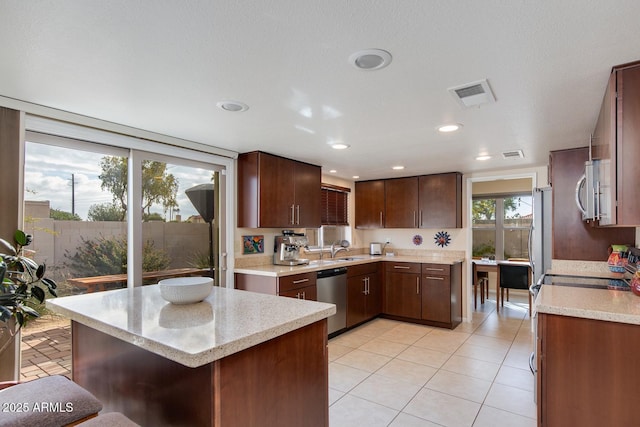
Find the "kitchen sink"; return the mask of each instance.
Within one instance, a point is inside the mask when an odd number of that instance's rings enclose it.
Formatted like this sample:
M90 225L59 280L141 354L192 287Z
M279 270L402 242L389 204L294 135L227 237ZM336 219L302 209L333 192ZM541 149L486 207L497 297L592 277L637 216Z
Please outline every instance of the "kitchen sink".
M351 261L360 260L369 259L369 257L346 257L342 258L336 258L332 260L334 261Z

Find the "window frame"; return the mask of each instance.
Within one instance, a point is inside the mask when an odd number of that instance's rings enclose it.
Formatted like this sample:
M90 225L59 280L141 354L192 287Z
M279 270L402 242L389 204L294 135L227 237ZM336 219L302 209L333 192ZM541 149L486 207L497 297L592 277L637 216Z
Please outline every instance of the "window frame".
M199 164L220 172L220 193L222 220L219 226L219 254L218 258L220 287L233 286L233 269L227 266L234 263L234 215L233 208L235 204L235 163L233 159L188 148L184 148L112 132L54 120L27 114L25 122L25 141L77 149L111 155L128 157L129 167L129 188L135 190L128 193L128 205L132 208L127 210L128 250L128 259L130 263L128 267L127 286L132 287L142 285L142 229L132 225L142 223L141 202L141 182L136 182L141 176L142 160L151 158L162 158L189 165Z
M472 196L472 204L477 200L495 200L495 225L492 229L494 232L495 240L495 251L494 255L496 260L504 260L505 242L505 231L516 230L527 230L532 226L526 227L505 226L505 219L504 202L506 198L529 197L533 198L532 194L527 192L513 192L515 193L485 194ZM483 228L481 229L473 226L473 213L471 213L472 223L472 235L471 244L473 248L473 232L477 230L491 230L491 228Z

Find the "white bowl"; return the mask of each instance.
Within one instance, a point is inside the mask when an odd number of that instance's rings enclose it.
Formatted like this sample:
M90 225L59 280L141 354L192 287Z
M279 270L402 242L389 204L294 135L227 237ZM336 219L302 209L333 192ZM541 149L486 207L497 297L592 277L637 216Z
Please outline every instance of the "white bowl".
M206 298L211 292L213 284L213 279L208 277L182 277L160 280L159 285L162 298L174 304L188 304L200 302Z

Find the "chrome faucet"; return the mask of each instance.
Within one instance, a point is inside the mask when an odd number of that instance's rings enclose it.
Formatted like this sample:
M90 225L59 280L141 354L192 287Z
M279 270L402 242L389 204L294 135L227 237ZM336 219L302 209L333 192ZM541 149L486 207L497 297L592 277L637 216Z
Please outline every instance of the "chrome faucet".
M343 251L348 251L348 248L344 246L335 247L335 244L332 244L331 247L331 258L335 258L335 256L338 252Z

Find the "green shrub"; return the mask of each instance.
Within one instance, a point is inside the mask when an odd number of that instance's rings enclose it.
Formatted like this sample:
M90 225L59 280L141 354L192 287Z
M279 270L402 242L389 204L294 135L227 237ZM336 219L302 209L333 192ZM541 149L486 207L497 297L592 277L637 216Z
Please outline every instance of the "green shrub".
M69 260L65 264L75 277L87 277L127 273L127 244L125 236L105 238L101 236L93 240L81 238L81 245L76 248L76 252L72 255L67 251L64 256ZM166 269L171 262L166 251L155 249L153 241L146 241L143 247L143 271L154 271Z
M494 256L495 254L495 246L491 243L482 243L472 248L472 256L476 257L489 256Z

